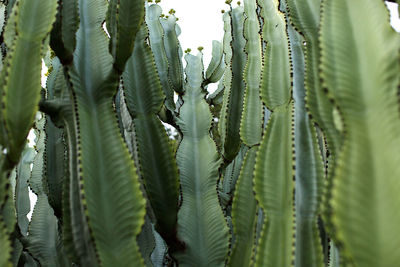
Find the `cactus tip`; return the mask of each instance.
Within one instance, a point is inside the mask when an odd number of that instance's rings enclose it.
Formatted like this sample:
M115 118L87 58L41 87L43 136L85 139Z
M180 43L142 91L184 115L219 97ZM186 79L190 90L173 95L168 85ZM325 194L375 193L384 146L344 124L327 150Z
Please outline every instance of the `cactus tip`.
M240 0L239 2L238 0L237 5L240 6L241 4Z
M197 48L199 50L197 51L203 52L201 51L205 48L201 46Z
M225 3L229 5L231 4L232 0L226 0Z
M188 53L192 52L191 51L191 50L192 49L188 48L183 52Z
M155 3L160 3L162 1L160 0L155 0Z

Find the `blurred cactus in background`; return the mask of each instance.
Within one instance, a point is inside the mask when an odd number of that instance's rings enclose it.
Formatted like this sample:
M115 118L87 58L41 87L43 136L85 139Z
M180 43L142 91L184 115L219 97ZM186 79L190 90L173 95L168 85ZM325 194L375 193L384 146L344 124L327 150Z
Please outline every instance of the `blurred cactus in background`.
M224 35L212 44L212 60L206 68L203 64L203 46L193 55L191 49L182 50L179 40L181 30L173 8L164 16L158 0L2 0L0 4L1 43L0 86L1 95L0 132L0 267L19 266L152 266L393 267L400 263L400 90L400 36L389 25L389 13L382 0L246 0L235 7L227 0L228 9L223 11ZM41 88L42 63L49 68L46 86ZM37 197L31 219L27 217L30 210L30 189ZM30 130L36 136L33 146L26 141ZM218 89L210 93L210 84L218 84Z

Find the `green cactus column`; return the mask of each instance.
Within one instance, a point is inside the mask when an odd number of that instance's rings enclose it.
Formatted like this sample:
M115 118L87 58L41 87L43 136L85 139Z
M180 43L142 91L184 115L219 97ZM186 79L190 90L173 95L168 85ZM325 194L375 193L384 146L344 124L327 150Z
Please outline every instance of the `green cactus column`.
M159 77L152 52L146 42L148 34L146 25L143 25L136 38L134 51L132 56L128 61L126 69L123 75L124 92L127 108L133 119L133 126L135 134L135 141L137 145L137 153L139 168L150 203L156 219L155 224L155 228L169 245L171 252L183 249L177 237L177 221L179 194L178 169L169 140L163 125L157 115L162 107L165 97L161 88Z
M225 33L223 43L226 67L224 77L224 90L223 103L220 115L218 130L221 137L222 149L222 153L225 159L230 162L234 159L240 148L241 143L240 136L240 120L242 116L243 108L243 100L245 89L245 85L243 77L243 73L246 63L246 55L244 51L246 41L243 35L244 27L244 8L240 6L224 14L224 29Z
M183 138L178 148L177 155L177 161L180 174L180 180L182 188L182 205L178 215L178 235L185 242L186 246L184 253L176 254L180 266L223 266L228 252L228 228L219 203L217 192L218 169L221 163L216 146L209 132L211 125L212 118L209 106L205 100L205 90L201 87L204 79L202 57L200 52L197 56L187 54L185 58L187 62L186 73L185 93L183 99L184 103L180 109L178 124L183 135Z
M295 218L294 195L295 160L294 149L294 126L291 75L289 45L284 14L279 10L278 1L266 0L259 0L258 3L261 8L260 14L264 21L262 34L262 38L265 43L261 84L261 97L264 105L272 112L267 124L257 155L254 176L254 190L259 204L265 213L261 235L256 251L256 257L255 266L291 266L294 259L293 255Z
M332 188L337 156L342 143L342 138L341 133L335 126L335 115L337 115L337 111L320 84L319 69L320 60L321 56L319 46L318 33L320 21L320 13L321 1L317 0L286 0L287 8L289 19L294 29L304 37L305 73L305 94L306 108L313 122L323 131L323 135L326 140L329 157L327 157L327 169L328 175L325 183L323 198L323 213L324 225L330 234L334 232L333 226L331 220L331 207L329 201L331 197L331 190Z
M253 175L257 149L256 145L261 142L262 124L262 103L260 97L260 89L262 66L262 54L260 28L257 13L257 4L255 0L249 0L244 2L244 10L246 18L244 22L244 37L246 40L245 52L247 56L246 64L243 75L246 87L244 97L240 129L240 137L245 146L252 147L247 153L241 168L240 174L235 187L232 206L233 242L233 246L229 261L229 266L250 266L253 264L255 236L255 229L258 207L253 191Z
M296 184L295 199L296 219L295 266L302 267L323 266L323 258L321 242L318 226L318 216L320 209L324 179L323 164L317 139L317 135L315 127L306 111L305 102L304 75L304 61L302 36L293 30L292 25L288 25L288 31L290 39L291 50L293 69L293 95L295 103L295 130Z
M7 205L11 203L7 200L11 195L8 177L9 173L19 160L26 143L26 138L33 124L40 98L40 91L41 59L45 48L43 42L47 36L55 19L57 4L55 0L41 0L37 1L17 1L12 10L8 10L8 19L4 34L4 39L7 50L0 76L0 87L2 107L0 114L0 140L1 148L7 153L3 153L0 162L0 247L0 266L10 266L11 254L9 235L12 229L6 229L7 223L10 219L4 212ZM9 7L13 6L9 2Z
M111 37L110 44L102 28L102 23L106 16L107 2L99 0L81 1L79 3L79 29L76 34L77 40L74 56L73 65L66 65L68 72L67 81L71 87L76 145L76 161L80 188L79 195L89 229L90 237L93 243L99 264L105 266L117 265L122 266L143 266L143 260L140 254L136 239L144 222L145 208L145 201L139 187L139 183L135 167L127 148L120 134L113 105L113 98L118 87L119 77L133 49L133 42L140 25L144 18L144 1L120 1L116 7L114 1L110 2L109 9L118 8L108 16Z
M400 35L394 31L389 22L389 14L384 2L371 0L365 1L358 0L350 1L341 0L335 1L323 1L320 37L322 85L339 110L339 119L343 128L343 144L338 156L330 202L332 209L332 220L335 230L334 235L341 243L343 256L355 266L371 267L376 266L388 267L398 265L400 260L400 240L397 234L400 230L400 200L399 196L400 158L399 152L400 140L399 99L398 95L400 80Z

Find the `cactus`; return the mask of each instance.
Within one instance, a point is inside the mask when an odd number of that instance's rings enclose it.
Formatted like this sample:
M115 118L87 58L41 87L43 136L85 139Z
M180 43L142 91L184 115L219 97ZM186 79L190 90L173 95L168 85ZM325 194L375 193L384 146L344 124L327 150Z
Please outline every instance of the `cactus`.
M181 249L180 242L177 238L177 221L179 194L178 169L172 152L172 148L169 144L167 135L157 115L162 106L165 97L162 92L161 85L150 48L146 43L147 31L147 27L142 27L136 38L134 52L132 56L129 60L125 71L123 75L125 97L127 108L132 117L137 146L139 166L145 188L156 219L155 228L170 246L172 251Z
M244 19L244 11L243 7L238 7L224 14L224 26L225 34L223 43L224 49L226 68L224 76L224 99L220 116L219 129L219 133L221 137L222 149L223 147L222 154L227 161L231 161L239 151L240 145L240 137L239 133L240 125L240 119L242 115L243 107L243 99L245 88L245 84L243 78L243 73L246 62L246 56L244 51L245 43L245 39L243 35Z
M213 266L223 266L228 250L228 229L218 200L217 189L218 169L221 163L216 146L209 134L209 130L211 126L211 114L209 107L204 98L204 88L201 87L204 79L203 75L202 54L200 53L196 56L190 54L185 56L187 62L186 73L185 93L183 97L184 103L180 109L180 116L178 120L178 124L183 134L183 138L178 148L177 155L177 161L180 172L180 180L182 188L182 205L178 215L178 235L186 244L185 252L176 256L182 265Z
M189 47L185 52L186 68L182 61L183 52L179 40L181 30L173 8L164 16L158 1L130 0L10 0L0 2L1 49L0 86L2 107L0 117L0 266L200 266L393 267L399 262L400 239L396 236L400 224L398 192L400 132L398 87L400 83L399 36L390 26L384 2L376 0L283 0L246 0L233 9L231 0L225 1L229 10L223 11L224 33L222 41L212 41L212 60L206 69L203 62L204 47L198 46L196 56ZM46 87L40 88L40 74L42 59L49 68ZM31 219L26 218L30 208L29 189L38 196ZM32 149L26 140L31 128L36 136ZM218 89L211 94L208 89L212 83L218 83Z
M343 127L343 143L338 159L333 181L332 197L330 201L332 209L332 221L336 230L334 236L343 244L343 256L355 266L394 266L399 259L399 254L393 252L399 249L399 239L390 233L399 229L398 194L399 160L397 150L399 146L398 100L399 72L399 35L395 33L388 23L388 13L383 3L378 1L354 1L350 4L345 1L327 1L322 8L321 31L320 38L322 86L337 107ZM334 59L339 59L338 64L332 64ZM368 46L362 42L368 38ZM348 42L343 42L341 38L348 39ZM381 49L383 42L386 49ZM357 23L362 19L364 23ZM369 54L371 50L377 52ZM368 53L368 62L365 60Z

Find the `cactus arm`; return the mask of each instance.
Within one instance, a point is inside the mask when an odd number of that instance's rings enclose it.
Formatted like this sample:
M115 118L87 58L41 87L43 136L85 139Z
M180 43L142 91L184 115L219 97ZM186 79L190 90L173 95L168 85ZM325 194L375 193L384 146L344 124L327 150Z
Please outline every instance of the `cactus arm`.
M304 0L300 1L290 0L286 0L287 7L287 11L290 17L290 21L297 32L298 31L305 39L305 49L306 71L305 77L306 97L306 105L314 120L326 131L325 123L327 119L331 119L332 106L324 95L320 87L318 75L318 62L319 58L318 39L318 30L320 18L319 10L321 5L319 0ZM328 140L329 144L332 140Z
M207 101L211 107L211 111L214 117L218 118L220 113L223 101L224 89L224 79L223 76L219 83L217 89L213 93L208 95L207 100Z
M223 45L218 41L214 40L212 43L212 58L210 63L206 71L206 78L205 82L206 84L210 83L214 83L218 82L221 78L225 70L225 64L223 54Z
M236 266L241 267L250 266L252 259L253 248L255 236L254 234L256 222L257 206L253 191L253 174L256 157L257 147L252 147L246 154L240 173L240 175L236 184L236 188L233 199L232 210L232 221L235 239L230 257L228 262L228 266Z
M288 25L288 31L291 45L293 69L294 73L293 79L294 85L293 90L293 94L295 102L295 141L296 163L296 190L295 194L296 220L295 266L323 266L323 258L321 241L317 224L320 204L324 179L323 165L317 141L316 129L310 120L305 108L304 67L304 59L302 47L302 37L293 29L291 25Z
M167 18L161 18L160 21L162 25L164 32L164 45L166 54L168 61L169 66L168 70L168 74L171 85L175 91L179 94L183 94L184 90L183 85L183 73L182 56L182 52L178 38L180 34L179 26L177 25L175 16L172 15Z
M183 138L178 148L177 159L182 189L182 205L178 215L178 236L187 244L184 252L176 255L180 266L224 266L225 258L228 252L228 229L218 199L217 190L218 170L220 162L215 144L209 134L212 117L208 105L205 100L205 91L201 86L203 82L202 54L195 56L189 54L185 56L187 63L186 71L187 81L183 98L184 102L180 109L180 115L178 119L178 124L183 134Z
M260 83L262 68L262 59L261 36L259 35L260 27L257 15L257 5L255 0L244 1L244 6L246 18L244 25L244 35L246 42L245 51L247 55L247 62L244 71L244 78L246 86L245 91L243 109L240 127L240 137L244 144L251 146L258 144L261 140L262 124L262 118L263 114L262 109L262 103L260 99Z
M167 135L163 126L157 115L163 104L164 98L157 72L152 52L147 44L146 39L148 35L147 29L144 25L139 32L136 39L134 51L132 56L128 62L126 69L123 75L125 100L133 121L138 153L138 165L151 206L156 218L156 229L165 240L172 250L179 249L179 242L176 236L179 190L178 171L175 159Z
M29 233L26 238L22 239L23 244L32 256L40 262L41 266L66 266L70 265L62 245L60 235L59 237L58 221L54 214L53 210L49 204L45 190L44 175L44 166L45 168L44 154L46 142L46 134L44 130L45 124L45 118L42 118L35 123L36 144L35 148L37 153L34 158L31 176L29 181L31 189L38 197L32 216L28 231Z
M169 65L167 56L166 51L164 45L164 31L160 21L160 17L162 10L160 6L156 4L154 4L147 7L146 12L146 23L149 29L149 38L150 44L154 57L163 92L166 97L165 104L168 109L172 112L175 110L174 95L174 91L171 84L168 74Z
M47 200L47 197L44 193L39 196L32 216L32 220L29 227L29 235L26 242L27 242L26 249L39 261L41 266L46 267L70 266L69 261L64 251L59 234L58 221L54 214L52 209Z
M71 62L73 58L73 54L76 44L76 38L75 34L78 29L79 23L78 4L77 0L58 0L59 5L56 20L53 26L50 37L50 44L51 48L55 51L55 53L63 63L67 64Z
M318 36L318 31L320 20L320 9L321 1L317 0L304 0L300 1L286 0L288 14L291 22L296 31L300 33L304 38L305 72L305 87L306 93L305 95L306 107L313 121L322 129L327 141L327 147L330 155L327 159L328 176L327 178L323 196L323 210L322 214L324 221L324 225L329 233L334 231L331 219L331 206L329 202L331 196L337 155L341 146L342 140L341 133L335 126L333 115L334 107L327 96L323 91L320 83L319 70L318 71L320 55Z
M345 257L353 262L355 266L396 266L400 260L400 239L394 234L400 230L400 198L398 198L400 170L398 149L400 145L400 133L398 87L400 83L400 64L399 57L400 43L399 36L389 25L389 15L384 3L380 1L341 1L324 1L320 34L321 64L321 76L324 87L337 106L343 124L344 140L337 162L331 202L333 211L333 222L336 227L336 237L342 244Z
M6 130L2 137L3 146L8 149L8 158L12 164L16 164L25 145L25 141L34 119L40 98L40 89L41 55L43 51L43 41L49 32L55 18L57 3L55 0L49 1L42 0L40 1L23 1L13 8L15 25L14 29L17 35L10 30L6 33L14 35L12 45L9 49L1 75L2 85L1 87L3 108L1 116ZM20 79L21 75L24 75L24 79Z
M219 114L218 131L220 138L221 151L223 149L224 144L226 137L227 125L227 120L228 104L230 93L232 81L232 72L228 66L231 66L232 60L232 53L233 53L231 44L232 42L232 28L231 11L229 12L225 12L223 16L224 28L223 46L224 58L225 64L227 67L222 80L219 85L219 88L221 88L222 98L221 106ZM216 97L219 94L215 94Z
M56 217L62 218L62 194L63 182L65 178L64 160L65 158L65 146L63 138L63 130L56 127L50 119L51 118L47 117L45 126L46 136L46 148L44 156L46 161L45 172L45 182L47 186L46 190L47 192L49 202L53 209L55 213Z
M72 135L71 130L72 124L72 109L67 84L64 75L63 67L57 56L51 61L52 70L47 80L47 97L46 101L55 101L58 105L56 113L48 113L51 115L46 115L46 123L45 127L46 135L46 149L44 154L46 162L44 173L48 191L48 200L58 218L62 218L62 235L64 247L71 260L76 263L87 264L83 259L88 258L95 253L89 253L87 248L79 247L83 242L88 235L88 231L85 236L82 224L73 223L72 218L76 218L77 212L82 218L82 212L71 209L75 203L81 201L79 194L76 199L70 199L72 178L74 180L73 173L68 167L77 167L71 164L69 158L73 156L69 148L75 146L70 142L68 137ZM54 126L63 127L63 129L59 129ZM77 242L74 242L74 237ZM88 246L90 247L90 241Z
M262 39L266 44L264 52L262 77L261 84L261 97L263 102L268 109L272 110L277 106L287 103L291 95L291 79L290 75L291 71L290 60L290 53L288 39L286 29L287 28L284 15L279 9L279 1L275 0L258 0L258 3L261 8L261 16L264 22L262 33Z
M223 192L227 194L229 198L228 201L230 202L234 191L235 191L236 184L239 176L244 158L248 149L249 148L243 145L242 146L239 152L233 161L227 166L226 167L224 171L224 175L220 182L222 182L222 186L219 187L222 191Z
M317 0L304 0L298 1L290 0L286 0L287 7L290 17L291 22L293 25L296 31L303 35L306 39L311 38L316 38L318 35L318 27L320 20L320 9L321 1Z
M107 28L110 29L109 33L111 37L110 43L110 52L114 59L114 66L121 75L125 65L132 53L134 45L135 37L144 19L144 0L110 0L109 6L106 19L107 23Z
M123 76L125 88L124 92L126 104L129 112L134 119L140 116L155 115L159 112L165 98L162 92L160 81L157 74L154 59L151 51L145 40L148 36L147 27L142 27L137 36L136 43L139 47L134 52L126 68L126 70ZM148 88L145 90L141 88Z
M243 73L246 62L246 55L244 51L246 41L243 36L244 26L244 8L240 6L224 15L225 26L224 49L226 64L227 66L225 74L225 83L223 111L220 118L220 129L221 139L223 146L223 155L226 160L232 161L238 152L239 151L241 142L239 133L240 127L240 119L242 115L243 107L243 99L245 88L243 77Z
M82 202L83 196L79 183L78 171L77 146L76 136L78 136L76 125L76 121L75 110L70 99L71 83L67 72L67 68L62 66L59 59L55 57L52 62L52 72L48 78L47 85L48 99L42 105L41 109L52 100L56 108L47 111L53 122L64 127L66 135L66 141L68 149L66 154L67 158L67 165L65 177L63 185L64 189L62 197L63 224L63 239L66 251L71 257L75 263L79 263L84 266L88 265L93 266L97 266L98 261L97 257L89 230L86 217L84 213ZM43 160L44 152L39 150L39 154Z
M113 58L109 53L107 38L101 27L105 17L107 2L99 0L79 0L80 26L77 35L77 45L74 55L74 66L68 66L71 85L75 120L77 166L82 198L82 204L99 260L101 265L142 266L143 260L140 254L136 239L144 222L145 208L145 200L139 186L139 182L134 163L131 159L129 152L120 134L113 104L113 99L118 87L119 77L118 72L112 70Z
M83 207L83 199L82 197L83 193L80 188L78 172L77 143L76 137L78 135L75 128L76 123L72 108L73 107L65 110L64 119L67 136L68 150L68 172L69 176L68 183L68 198L70 214L70 222L72 230L68 233L68 228L63 228L64 238L72 238L67 235L72 234L73 248L78 258L78 262L83 266L98 266L98 257L96 254L92 238L90 234L86 216ZM64 225L68 224L67 217L65 217ZM66 249L71 249L68 245Z
M8 45L9 50L4 61L4 65L0 74L1 87L0 87L2 107L0 118L1 125L0 134L0 141L2 148L7 150L7 154L2 157L0 176L0 235L3 254L0 259L2 265L8 266L10 261L11 251L8 234L5 228L5 221L8 219L3 217L3 205L8 205L11 203L7 199L10 195L9 184L7 175L18 162L25 145L27 135L33 123L34 118L40 98L40 89L41 55L43 47L42 43L49 32L52 24L55 18L57 3L56 1L24 1L16 5L13 9L13 14L7 24L12 23L14 26L9 26L4 38L9 40ZM25 79L20 79L22 74Z
M294 169L292 131L292 112L293 104L277 107L272 113L270 118L262 141L258 151L257 156L254 174L254 189L258 203L265 213L262 232L258 245L255 266L280 266L284 267L288 266L292 266L292 253L294 242L294 227L295 223L294 210L294 184L293 180L294 174Z

